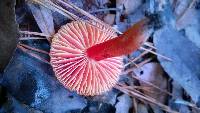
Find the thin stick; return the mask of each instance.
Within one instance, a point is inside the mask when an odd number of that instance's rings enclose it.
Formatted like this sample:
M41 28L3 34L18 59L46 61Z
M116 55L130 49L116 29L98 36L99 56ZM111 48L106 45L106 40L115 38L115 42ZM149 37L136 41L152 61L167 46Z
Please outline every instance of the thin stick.
M126 70L121 73L122 74L127 74L131 72L133 72L134 69L137 68L141 70L142 71L141 67L145 64L151 61L153 58L149 58L147 59L142 62L138 64L137 63L137 67L133 67Z
M135 98L133 97L132 96L133 106L133 113L137 113L138 109L137 110L138 106L138 105Z
M120 73L120 75L125 75L131 72L133 72L134 69L136 69L136 67L132 67Z
M163 58L169 61L172 61L172 59L167 57L155 52L150 50L143 47L140 47L140 49L147 51L153 54Z
M151 61L153 58L152 57L147 59L146 59L140 63L136 65L140 66L138 67L140 68L145 64Z
M142 66L147 63L151 61L153 58L148 58L150 59L147 59L144 61L136 65L139 66L137 68L139 68L140 70L141 66ZM135 68L137 67L132 67L128 69L122 72L121 71L121 75L127 74L131 72L135 69L137 69Z
M189 8L192 8L197 0L192 0L192 1L189 6Z
M49 53L43 50L42 50L35 48L29 46L24 44L19 44L20 46L24 46L23 47L28 49L31 50L41 53L48 55L49 55Z
M46 38L38 37L21 37L18 39L22 41L25 40L48 40Z
M139 65L135 64L137 63L132 62L135 66L136 68L140 68Z
M52 36L42 33L35 32L27 31L18 31L22 34L34 35L39 36L50 37Z
M139 59L141 58L148 53L148 51L144 51L144 52L139 55L139 56L135 58L130 60L131 61L127 63L123 66L125 67L133 63Z
M28 51L29 50L20 45L17 45L18 48L22 50L22 51L35 58L45 63L50 64L48 61L42 58L36 54L33 53Z
M156 49L157 49L157 48L153 46L153 44L149 42L146 42L143 44L151 48Z

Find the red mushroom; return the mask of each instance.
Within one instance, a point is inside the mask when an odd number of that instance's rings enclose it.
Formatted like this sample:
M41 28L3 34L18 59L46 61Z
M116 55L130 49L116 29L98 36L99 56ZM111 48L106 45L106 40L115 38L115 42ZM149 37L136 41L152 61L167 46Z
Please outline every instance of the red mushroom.
M132 27L123 34L118 37L114 31L109 27L96 23L91 23L84 21L74 21L63 26L54 36L52 40L52 44L50 52L51 62L54 71L57 78L65 87L82 95L89 96L98 95L102 93L111 89L117 82L119 78L119 75L123 67L122 57L120 56L130 53L135 50L139 48L141 44L145 41L148 33L145 31L148 31L145 25L147 22L146 18Z

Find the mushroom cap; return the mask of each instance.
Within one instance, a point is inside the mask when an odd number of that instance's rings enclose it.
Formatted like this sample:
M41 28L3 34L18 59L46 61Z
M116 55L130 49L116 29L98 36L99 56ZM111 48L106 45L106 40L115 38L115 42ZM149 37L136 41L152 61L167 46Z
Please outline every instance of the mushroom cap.
M51 60L50 62L57 78L65 87L71 90L76 92L81 95L90 96L98 95L111 89L117 82L119 78L119 75L123 67L122 57L115 57L104 59L99 61L95 61L95 60L88 57L86 53L87 49L97 44L102 43L113 38L117 36L115 32L109 27L94 22L84 21L74 21L61 27L61 29L53 37L51 46L50 55Z

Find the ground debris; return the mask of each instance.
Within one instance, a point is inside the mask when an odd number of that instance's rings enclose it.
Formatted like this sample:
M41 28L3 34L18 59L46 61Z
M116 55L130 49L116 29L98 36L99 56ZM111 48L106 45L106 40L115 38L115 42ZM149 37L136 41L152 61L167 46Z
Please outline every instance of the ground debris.
M31 112L38 113L133 113L161 113L166 112L179 113L198 113L200 104L200 52L200 30L199 1L195 0L17 0L16 15L16 19L19 25L20 35L18 47L4 73L0 73L0 85L0 95L4 98L0 105L0 112L14 112L27 113ZM50 64L49 51L51 47L51 37L64 25L72 21L81 20L85 20L94 21L111 27L119 34L120 34L136 23L144 18L151 17L148 15L159 15L159 19L162 20L162 24L159 28L154 30L149 38L139 50L124 57L124 69L120 75L119 81L113 89L101 95L90 97L81 96L63 87L56 78ZM15 31L9 34L3 30L2 37L0 32L0 39L5 36L15 38L17 35L15 27L11 30L9 25L7 30ZM16 39L12 46L12 50L16 45ZM2 44L0 40L0 50ZM0 52L0 60L1 56L3 52ZM172 59L171 61L165 59ZM12 26L16 25L12 23Z

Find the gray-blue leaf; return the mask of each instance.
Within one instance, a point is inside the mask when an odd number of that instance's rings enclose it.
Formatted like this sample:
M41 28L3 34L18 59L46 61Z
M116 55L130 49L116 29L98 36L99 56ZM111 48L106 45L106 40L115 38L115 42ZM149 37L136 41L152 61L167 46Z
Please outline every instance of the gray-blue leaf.
M132 105L132 101L130 97L126 94L125 94L121 95L121 96L117 98L119 102L117 102L116 106L115 104L116 112L117 113L129 113L129 110Z
M55 35L54 25L53 18L51 10L48 9L42 6L40 6L33 4L28 4L29 8L30 8L33 15L41 31L45 34L52 36L54 33Z
M199 48L185 36L170 26L165 26L164 28L154 33L154 42L157 49L157 52L169 57L173 60L172 62L168 61L165 60L159 57L158 58L161 63L161 64L165 70L169 75L171 77L181 85L192 98L195 102L200 102L200 48Z

